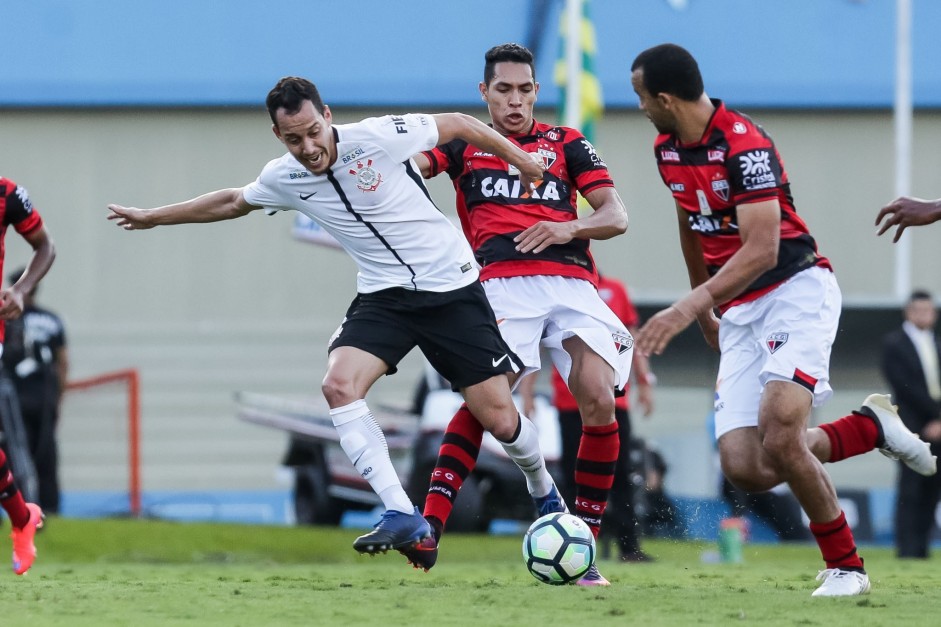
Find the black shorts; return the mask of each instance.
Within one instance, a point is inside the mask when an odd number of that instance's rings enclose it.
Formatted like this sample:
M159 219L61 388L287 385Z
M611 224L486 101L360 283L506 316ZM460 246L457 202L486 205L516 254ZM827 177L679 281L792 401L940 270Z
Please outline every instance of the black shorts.
M383 360L389 368L386 374L394 374L401 359L417 345L436 370L457 390L482 382L496 375L518 371L523 365L502 339L491 307L480 283L476 281L465 287L447 292L414 291L403 288L392 288L372 293L358 294L351 304L342 323L328 346L328 352L340 346L349 346L361 349Z

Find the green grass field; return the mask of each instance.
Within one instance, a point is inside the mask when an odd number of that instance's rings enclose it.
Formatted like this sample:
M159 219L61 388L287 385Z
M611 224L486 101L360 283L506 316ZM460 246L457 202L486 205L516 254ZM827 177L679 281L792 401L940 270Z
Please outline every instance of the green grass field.
M699 555L714 547L700 543L649 542L644 545L659 561L641 565L602 561L598 565L613 584L608 588L553 587L536 582L523 566L517 537L447 536L437 566L429 574L409 568L397 552L372 558L356 555L350 545L357 531L329 528L285 528L122 520L52 520L36 541L40 554L30 574L20 578L5 569L0 575L2 625L129 625L224 625L228 626L359 625L724 625L733 624L851 626L883 625L936 626L941 605L941 558L922 562L895 560L887 548L862 548L874 587L870 596L839 599L811 599L815 575L821 566L815 546L746 545L744 564L704 564Z

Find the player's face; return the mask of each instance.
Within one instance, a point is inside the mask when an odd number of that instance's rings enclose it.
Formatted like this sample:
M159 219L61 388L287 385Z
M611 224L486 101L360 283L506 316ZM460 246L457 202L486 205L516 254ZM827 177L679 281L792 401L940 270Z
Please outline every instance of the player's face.
M275 134L288 150L306 169L315 174L324 174L336 160L336 145L331 126L332 116L329 107L324 106L324 113L320 114L308 99L295 114L288 114L283 108L276 111L276 123L273 128Z
M906 318L919 329L924 330L933 328L937 318L937 310L931 300L927 299L918 299L909 303L906 309Z
M487 104L494 129L505 135L521 134L530 131L533 124L533 108L537 98L539 86L535 81L530 66L524 63L500 62L494 66L494 76L488 85L481 82L479 88L483 99Z
M644 85L643 76L643 69L639 68L632 73L631 82L634 91L637 95L639 99L639 108L644 111L659 133L665 133L667 134L675 132L675 120L673 116L664 106L662 99L651 94Z

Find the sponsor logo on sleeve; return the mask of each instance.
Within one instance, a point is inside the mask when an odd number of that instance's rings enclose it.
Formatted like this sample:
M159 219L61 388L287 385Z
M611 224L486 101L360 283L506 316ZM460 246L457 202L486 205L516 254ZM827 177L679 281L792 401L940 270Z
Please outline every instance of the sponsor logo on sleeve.
M22 204L24 208L27 213L31 212L33 208L28 192L25 188L21 186L17 186L15 191Z
M581 143L584 149L588 154L590 159L595 167L607 168L606 164L597 152L593 145L586 139L582 139Z
M395 129L397 134L408 134L408 124L404 117L400 116L391 116L390 118L392 123L395 125Z
M775 175L772 170L770 163L770 153L766 150L756 150L741 154L739 157L739 165L743 175L742 184L746 190L757 190L775 187L777 183Z

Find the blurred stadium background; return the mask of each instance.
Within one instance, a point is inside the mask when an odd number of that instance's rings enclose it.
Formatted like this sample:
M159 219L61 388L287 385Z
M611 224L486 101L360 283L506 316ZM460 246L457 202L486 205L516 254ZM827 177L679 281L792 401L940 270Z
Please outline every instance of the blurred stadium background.
M317 397L325 365L324 346L355 292L355 269L344 253L294 240L289 217L256 215L230 223L125 234L104 220L108 202L149 207L252 181L266 161L284 152L271 133L263 97L279 77L295 73L315 80L340 123L382 113L461 110L485 118L477 89L484 50L500 42L520 41L536 51L539 119L555 119L561 92L552 79L560 48L561 0L415 0L307 1L274 5L253 0L86 0L10 0L4 3L0 97L0 172L28 188L59 248L58 260L42 287L39 300L65 316L75 379L133 367L141 383L141 476L147 512L170 516L284 522L288 487L278 471L286 436L236 420L233 393L243 390L295 397ZM889 0L792 0L786 3L743 0L596 0L591 4L597 44L595 67L606 105L594 135L631 214L628 235L593 245L602 270L625 281L646 316L688 289L677 245L672 203L652 160L653 129L636 107L628 68L637 51L668 40L689 48L700 62L709 94L755 117L775 138L791 176L798 209L835 266L847 302L834 356L833 384L838 393L818 419L828 420L858 405L867 392L885 388L875 369L880 336L900 320L895 247L873 235L876 210L896 195L893 101L895 96L896 2ZM648 422L635 417L636 430L658 444L671 467L666 489L675 496L714 497L716 475L707 423L716 361L695 333L687 332L653 366L661 380L657 414ZM65 515L95 514L125 506L111 494L127 482L124 396L112 391L66 406L60 433ZM910 0L914 107L910 192L925 197L941 196L941 45L941 2ZM873 491L875 525L887 525L894 467L872 454L830 468L840 489ZM939 230L910 231L910 285L941 293ZM370 402L405 406L420 375L421 361L413 354L395 378L379 382ZM428 184L439 207L453 214L453 192L443 177ZM21 240L7 237L7 269L27 257Z

